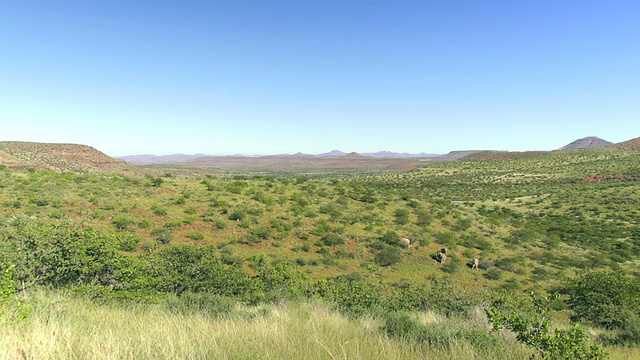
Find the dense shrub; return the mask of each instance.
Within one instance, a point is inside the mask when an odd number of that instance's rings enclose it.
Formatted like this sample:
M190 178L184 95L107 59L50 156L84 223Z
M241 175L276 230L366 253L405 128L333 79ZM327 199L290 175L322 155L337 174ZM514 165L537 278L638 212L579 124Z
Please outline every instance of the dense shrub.
M334 304L341 310L353 314L361 314L365 312L370 311L380 305L382 299L379 288L364 280L345 277L339 277L325 280L320 280L313 285L313 295Z
M243 298L249 301L255 300L257 287L254 281L250 278L239 268L225 265L217 255L217 251L211 246L180 245L164 249L156 253L149 259L150 267L149 280L158 291L179 295L188 292L207 292L211 294Z
M113 223L116 228L120 230L124 230L128 228L128 226L134 223L134 219L128 216L124 215L118 215L113 219Z
M388 246L385 247L378 253L374 256L374 262L381 266L389 266L398 263L402 258L402 252L399 248L395 247Z
M555 289L555 293L567 296L565 300L571 312L571 320L576 321L586 321L608 329L623 328L627 327L634 314L640 314L640 281L620 271L616 272L594 271L581 274L578 278L565 280L562 284Z
M323 235L322 236L317 245L320 246L327 246L331 247L332 246L341 245L345 243L345 241L342 237L337 234L332 233L328 233Z
M258 273L252 278L263 292L262 296L262 300L269 301L275 301L285 299L299 298L305 295L309 292L310 282L307 276L296 268L284 261L271 261L266 257L262 255L250 258L251 267Z
M395 221L397 224L402 225L409 223L409 219L410 211L406 209L397 209L394 213Z

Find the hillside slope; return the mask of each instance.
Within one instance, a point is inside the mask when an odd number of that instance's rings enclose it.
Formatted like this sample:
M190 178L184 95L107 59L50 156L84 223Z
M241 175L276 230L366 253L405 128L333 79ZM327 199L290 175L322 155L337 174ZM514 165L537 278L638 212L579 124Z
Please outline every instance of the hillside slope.
M114 159L90 146L75 144L62 144L7 141L9 142L0 142L0 165L11 167L21 167L51 170L61 172L86 173L126 173L137 172L138 170L124 161Z
M613 150L630 151L640 151L640 137L638 137L630 140L610 145L605 148Z

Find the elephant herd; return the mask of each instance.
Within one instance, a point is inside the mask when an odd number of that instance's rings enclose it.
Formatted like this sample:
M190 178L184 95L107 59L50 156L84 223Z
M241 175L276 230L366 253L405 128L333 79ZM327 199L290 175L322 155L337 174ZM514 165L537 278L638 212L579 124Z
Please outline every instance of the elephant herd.
M436 256L437 260L442 264L446 263L448 250L446 246L439 250L439 251ZM402 238L399 241L401 245L408 247L406 248L410 248L415 244L415 240L406 238ZM479 260L478 258L474 258L471 264L471 269L478 269L479 267Z

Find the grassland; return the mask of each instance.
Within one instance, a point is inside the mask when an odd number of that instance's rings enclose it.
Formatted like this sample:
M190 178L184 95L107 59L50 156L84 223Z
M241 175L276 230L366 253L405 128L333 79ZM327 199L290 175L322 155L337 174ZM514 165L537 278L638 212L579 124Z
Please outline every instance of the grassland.
M310 177L285 175L195 175L183 172L147 175L83 174L8 168L0 170L1 267L16 264L15 279L34 289L44 286L81 293L81 298L53 293L32 296L34 314L2 338L13 358L20 349L39 358L253 358L264 352L264 358L288 358L305 350L303 358L419 358L432 357L525 358L529 352L499 337L491 337L492 348L473 342L487 334L487 323L472 314L506 294L517 298L526 291L545 294L588 270L621 271L637 285L640 247L640 152L591 150L532 154L497 160L469 160L432 164L409 172L378 175L339 174ZM442 347L381 331L389 317L375 317L381 308L421 314L433 313L447 323L430 334L446 334L446 326L472 332ZM157 302L210 292L237 300L222 318L193 313L173 313ZM78 318L66 325L59 315L70 316L66 306L82 309L80 318L115 317L95 328ZM567 324L569 312L562 304L554 316L558 324ZM448 262L440 264L435 255L444 247L448 248ZM637 354L636 350L611 349L614 357ZM416 245L406 249L399 241L402 236L416 241ZM594 329L593 338L615 329ZM480 269L470 269L472 259L480 258ZM123 317L128 317L149 328L138 328ZM339 304L330 311L319 304ZM160 333L157 324L164 323L167 333ZM108 302L92 304L85 297ZM102 341L85 341L92 334ZM202 349L203 353L192 353L187 349ZM69 327L85 329L74 333ZM309 334L301 342L300 333Z

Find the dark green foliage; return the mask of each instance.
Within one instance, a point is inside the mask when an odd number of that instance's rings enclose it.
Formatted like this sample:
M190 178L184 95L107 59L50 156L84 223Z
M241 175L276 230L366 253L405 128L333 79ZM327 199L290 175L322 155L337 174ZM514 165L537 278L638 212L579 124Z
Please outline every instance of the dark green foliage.
M236 221L240 221L246 218L247 214L247 209L243 208L236 208L229 216L229 220Z
M498 280L502 278L503 276L503 271L495 267L492 267L487 270L487 272L483 274L484 277L490 280ZM487 267L482 267L485 268Z
M356 314L360 314L371 310L380 305L382 299L379 288L364 280L345 277L332 278L334 279L321 280L315 283L313 287L313 294L317 297L335 304L338 308L349 313Z
M181 245L164 249L154 255L149 259L150 267L149 281L156 290L178 295L188 292L206 292L210 294L237 297L246 297L246 301L253 301L256 293L257 284L240 269L226 265L218 257L216 249L210 246L191 246Z
M118 215L113 219L113 223L117 229L121 230L125 230L129 227L128 226L134 223L134 219L126 215Z
M410 211L406 209L397 209L394 213L395 221L397 224L402 225L409 223L409 219Z
M202 240L206 237L205 236L202 232L194 230L187 232L187 238L198 241L201 240Z
M29 200L29 203L34 204L37 206L42 207L46 206L49 204L49 200L40 198L33 198Z
M399 236L395 231L389 230L388 229L379 239L380 241L387 244L392 245L400 245L399 240Z
M340 235L332 233L326 233L328 234L323 234L319 241L317 245L320 246L327 246L331 247L332 246L341 245L345 243L345 241Z
M114 289L123 289L130 286L131 276L135 275L128 269L136 260L118 255L118 248L119 244L93 230L77 228L71 224L64 222L57 226L44 226L25 221L16 224L15 234L8 238L12 247L16 250L14 259L19 266L20 271L16 274L18 279L27 283L60 287L75 285L87 285L108 286Z
M449 274L454 274L460 270L460 264L449 257L446 262L441 268L442 271Z
M253 278L263 292L263 300L270 301L275 301L284 299L299 298L308 293L310 284L308 277L303 273L288 263L283 261L277 261L273 262L263 255L250 258L251 267L257 271L257 275Z
M620 271L616 272L594 271L581 274L578 278L565 280L563 284L555 289L556 293L567 296L565 301L572 313L571 317L572 321L584 321L610 329L625 328L629 325L628 321L633 321L633 315L640 314L640 281Z
M155 203L152 207L152 210L154 215L163 216L168 214L168 210L164 207L160 205L156 204Z
M120 233L114 236L114 240L115 240L119 250L131 252L136 250L141 240L140 236L136 234Z
M285 232L291 230L293 227L293 225L286 222L281 219L277 218L275 218L270 220L270 224L272 228L280 232Z
M395 247L388 246L384 248L379 252L375 255L374 259L375 263L381 266L389 266L397 263L401 260L402 256L402 252L399 248Z
M425 311L429 309L434 309L434 305L431 301L436 289L425 285L417 285L409 283L399 283L392 285L384 301L385 308L393 309L398 311L403 310L411 311L412 310Z
M246 182L242 181L235 181L231 183L230 183L226 186L226 190L234 194L241 194L243 189L247 187L248 185Z
M164 183L164 179L163 179L160 177L154 177L150 179L150 185L155 187L159 187L160 186Z
M263 227L258 227L251 230L251 234L260 239L261 240L266 240L272 237L272 230L270 227L262 226Z
M416 210L417 224L418 225L424 227L431 225L434 219L434 217L432 214L425 210Z
M472 225L472 222L470 218L460 218L452 228L452 230L457 231L459 232L468 230Z

